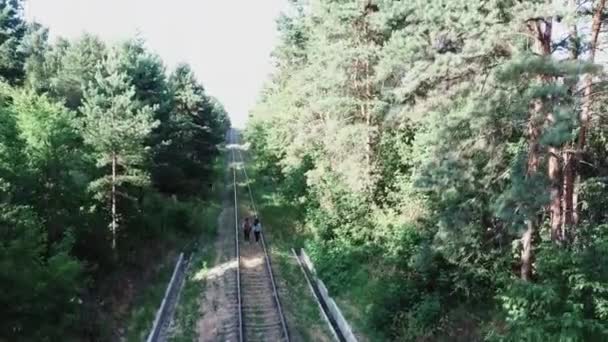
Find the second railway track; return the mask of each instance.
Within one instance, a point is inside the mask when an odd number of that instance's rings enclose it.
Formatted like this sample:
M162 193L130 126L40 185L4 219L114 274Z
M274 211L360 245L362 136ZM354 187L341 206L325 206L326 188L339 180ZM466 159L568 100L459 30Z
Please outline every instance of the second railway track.
M238 133L232 130L230 136L234 193L235 221L235 239L237 262L237 290L239 341L253 342L260 341L290 341L289 335L280 302L265 241L263 231L260 241L256 243L252 234L250 242L244 241L240 227L241 218L239 213L237 181L240 173L247 185L253 213L258 215L248 177L244 165L245 161L240 150L236 151L239 138ZM240 171L236 168L240 164Z

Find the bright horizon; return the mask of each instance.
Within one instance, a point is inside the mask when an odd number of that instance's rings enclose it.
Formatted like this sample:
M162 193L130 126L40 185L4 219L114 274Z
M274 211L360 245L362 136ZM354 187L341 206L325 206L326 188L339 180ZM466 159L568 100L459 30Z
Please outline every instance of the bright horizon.
M170 71L177 63L186 62L190 64L209 95L217 97L226 107L234 126L242 127L247 119L248 113L255 103L263 85L272 71L270 54L277 40L276 19L282 10L286 8L286 0L243 1L239 0L175 0L171 2L155 0L26 0L26 15L29 20L35 20L49 28L51 41L59 37L76 38L86 32L94 34L109 42L117 42L139 34L145 39L150 49L160 55Z

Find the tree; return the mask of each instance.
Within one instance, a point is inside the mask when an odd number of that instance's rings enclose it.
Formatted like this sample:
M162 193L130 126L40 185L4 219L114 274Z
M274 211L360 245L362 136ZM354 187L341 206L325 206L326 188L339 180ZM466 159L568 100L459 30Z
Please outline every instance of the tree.
M155 113L157 119L162 121L167 116L171 106L171 95L169 91L166 73L166 69L163 62L159 56L148 51L145 46L145 42L141 38L137 38L124 42L120 47L121 64L124 71L129 77L136 91L135 99L143 105L152 107L157 106Z
M45 224L28 204L36 192L32 190L34 177L28 166L28 137L23 135L20 124L22 107L11 103L14 90L2 85L0 105L0 260L0 278L3 279L0 294L0 304L4 308L0 314L0 337L11 340L36 340L47 341L64 338L72 334L65 332L77 319L78 304L77 300L82 283L82 264L69 254L73 243L69 234L63 234L53 241L49 241Z
M47 92L50 90L50 86L49 81L50 75L46 66L46 55L48 54L50 47L48 41L48 29L37 23L32 23L28 25L23 44L23 48L27 56L24 67L26 76L25 84L30 88L40 93Z
M31 173L32 204L45 227L48 235L48 242L54 243L60 240L68 229L79 227L82 221L87 219L82 209L87 202L86 185L86 172L89 166L85 156L85 151L82 147L82 137L77 131L75 114L59 104L51 102L46 96L37 95L30 91L15 92L13 99L19 133L25 144L25 151Z
M587 141L587 134L590 128L591 116L594 98L593 89L593 75L589 74L584 77L582 108L579 118L579 124L580 126L576 144L572 144L574 151L566 151L564 154L564 180L562 194L562 199L564 214L564 218L563 223L565 231L574 230L573 225L579 224L579 205L578 201L580 189L580 166ZM606 4L606 0L601 0L596 3L592 1L592 11L591 36L589 40L589 53L588 62L594 63L597 50L600 31L603 23L602 18L604 14ZM569 237L575 236L574 232L570 232ZM573 39L579 39L577 36Z
M73 110L78 109L82 104L84 93L90 82L95 82L98 65L100 65L106 56L106 45L97 37L89 34L85 34L75 42L61 41L54 45L47 54L46 61L47 72L50 77L50 93L54 98L65 102L66 107Z
M164 125L160 127L159 138L164 142L159 144L155 157L156 168L155 173L155 182L158 188L163 192L174 194L192 195L197 194L201 191L203 182L208 179L212 169L212 161L217 153L216 145L222 141L224 133L227 128L227 121L226 114L222 107L210 100L188 65L179 65L171 75L169 79L169 86L173 98L171 111Z
M181 194L198 195L202 183L213 177L211 165L218 153L216 146L230 124L222 105L206 96L202 86L193 76L174 89L180 94L179 102L169 83L163 61L147 49L143 40L136 38L109 48L97 37L87 34L75 40L59 39L51 45L48 40L48 29L39 24L23 22L20 0L0 1L0 280L0 304L3 308L0 318L0 340L15 341L91 340L104 338L106 331L118 331L123 325L105 316L116 316L115 307L132 306L130 295L116 296L124 282L132 283L131 277L144 278L151 273L150 255L162 258L184 240L176 242L175 235L199 234L202 226L199 199L167 198L149 186L149 174L157 172L156 153L167 149L163 162L169 167L187 172L189 177L165 178L165 185L179 184ZM188 102L188 91L192 90L194 102ZM173 139L183 145L170 147ZM118 278L122 282L106 281Z
M5 84L0 84L0 185L0 201L12 203L21 201L27 194L25 190L21 187L26 168L27 160L23 152L25 145L23 140L21 139L15 118L15 114L11 107L6 104L10 99L10 93L11 89Z
M0 257L3 261L0 266L0 276L3 280L0 302L4 309L1 314L0 336L14 340L33 340L48 341L65 338L72 335L69 331L71 326L77 321L78 297L82 279L82 265L75 259L69 255L71 241L67 239L57 246L49 246L42 225L33 212L26 207L9 205L0 203Z
M26 32L26 24L22 16L21 0L2 0L0 3L0 76L11 84L18 84L23 80L24 74L24 65L26 57L25 52L22 47L22 42Z
M564 200L567 176L562 172L580 134L579 102L587 103L578 84L581 75L596 75L598 67L581 61L588 39L580 27L597 27L589 14L602 6L602 1L552 2L542 0L473 2L467 1L291 1L294 6L279 22L280 40L274 55L278 69L264 89L248 123L247 136L256 155L256 164L266 174L272 174L285 201L302 211L302 226L319 274L328 279L330 289L365 313L370 333L385 332L382 338L394 340L453 340L459 328L477 320L452 307L480 310L494 322L480 322L480 329L506 340L561 339L598 339L605 327L598 304L604 300L602 280L608 272L596 263L583 264L588 256L604 248L605 241L599 232L606 218L598 210L606 173L604 120L597 117L585 161L581 169L580 195L585 196L585 232L578 241L566 239L568 210ZM596 92L590 110L604 110L601 92ZM365 183L374 185L373 201L366 200ZM502 333L492 324L506 316ZM498 310L481 308L491 302ZM584 296L580 288L595 288ZM479 333L467 340L484 340ZM365 273L365 282L357 282L360 274ZM594 87L604 86L599 76ZM560 31L572 34L558 37ZM577 274L577 280L564 274Z
M231 127L229 116L225 108L221 102L216 98L212 96L207 96L211 107L211 111L210 128L212 132L212 143L219 144L224 141L226 131Z
M120 200L132 198L129 194L129 186L143 187L148 184L149 178L144 165L146 151L144 147L144 142L152 130L158 123L152 119L152 108L146 106L142 107L134 100L135 90L131 84L126 73L122 71L120 57L117 51L113 51L103 62L95 77L95 81L85 91L84 103L81 109L84 116L83 123L83 135L86 143L93 149L98 167L102 173L101 177L91 183L91 188L96 194L97 199L109 204L109 208L111 215L110 223L112 238L112 248L116 249L117 232L120 219Z

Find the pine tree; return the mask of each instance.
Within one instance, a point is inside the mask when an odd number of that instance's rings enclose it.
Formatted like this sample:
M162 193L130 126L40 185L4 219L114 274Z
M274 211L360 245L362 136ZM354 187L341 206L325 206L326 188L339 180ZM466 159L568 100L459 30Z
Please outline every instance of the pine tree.
M27 160L24 152L25 144L21 138L19 130L16 122L14 110L8 104L10 100L10 88L0 83L0 203L10 203L14 202L18 203L29 194L21 187L25 173Z
M146 105L152 107L157 106L155 113L157 119L163 120L170 110L171 102L166 73L166 69L160 57L146 50L145 43L142 38L136 38L121 44L120 51L122 67L130 79L135 89L136 93L135 97L142 105Z
M217 121L221 119L221 115L216 115L214 107L205 93L204 89L198 82L190 67L184 64L178 66L169 79L170 90L173 98L171 111L161 134L164 143L160 144L155 159L157 167L155 180L161 191L176 194L192 195L198 193L201 189L202 181L208 178L211 171L212 161L217 152L216 146L220 141L222 134L218 130L225 129Z
M19 341L30 340L61 339L72 335L67 331L73 326L79 305L74 300L78 295L82 284L82 264L70 254L73 242L70 236L62 235L54 241L49 241L47 227L43 219L36 215L34 197L38 194L34 190L37 170L29 165L29 136L21 130L23 117L33 113L22 113L23 106L13 99L16 91L2 84L0 91L0 260L0 278L3 279L0 294L0 305L4 308L0 314L0 335L2 339ZM38 141L38 147L46 142ZM64 197L70 196L64 193ZM62 208L69 210L74 208Z
M36 23L32 23L28 25L27 32L24 39L23 48L27 57L24 68L26 72L26 85L37 92L42 93L50 91L50 82L49 78L52 76L49 72L46 60L50 47L48 41L48 29L40 24Z
M106 45L97 37L89 34L85 34L75 42L61 41L54 45L47 55L46 64L47 72L50 76L51 89L50 94L55 98L64 102L67 107L74 110L78 109L82 103L85 89L90 83L95 81L97 67L105 57L106 53Z
M45 225L48 235L48 241L54 243L62 239L66 230L80 226L83 215L81 208L87 200L86 184L73 175L85 172L87 164L85 156L85 151L82 147L82 137L77 132L75 115L60 104L51 102L45 95L39 96L30 91L16 93L13 99L20 136L25 143L25 149L32 176L31 180L32 198L30 202Z
M298 60L304 60L309 62L305 69L295 76L290 87L301 87L292 99L295 108L304 107L310 116L300 118L302 127L312 120L318 127L317 133L333 139L322 139L324 160L329 168L339 171L344 182L355 191L365 193L367 198L372 199L377 179L377 143L380 139L382 123L386 112L386 103L381 95L382 82L376 78L375 72L384 38L376 24L378 14L378 6L358 1L320 1L310 5L310 32L305 31L306 24L300 24L294 27L287 26L286 38L292 40L291 35L308 37L294 41L298 44L306 44L306 57L298 56ZM311 136L312 141L320 138ZM296 17L296 22L302 22ZM298 106L303 102L305 106Z
M83 133L85 141L95 152L97 164L103 175L91 184L91 189L96 192L97 199L109 204L111 219L112 248L116 249L117 232L120 219L120 200L133 198L129 194L129 186L143 187L148 184L149 178L144 165L146 153L144 143L152 130L157 124L152 118L152 109L148 107L142 107L134 100L135 90L126 74L121 68L120 56L117 51L113 51L103 62L95 77L95 81L85 91L84 104L81 109L84 116L83 125Z
M564 153L564 179L562 195L563 195L562 201L564 208L564 230L570 231L567 237L571 238L575 235L574 226L579 223L579 205L578 201L581 181L580 175L581 163L587 143L587 135L590 128L591 116L593 105L595 99L593 95L593 75L589 74L584 76L583 85L582 109L579 118L579 124L580 126L576 143L572 145L574 152L570 151ZM592 11L591 34L589 41L589 48L588 63L594 63L596 54L598 50L598 42L603 22L602 18L605 14L606 0L593 1L591 11Z
M26 32L26 24L23 18L21 0L0 0L0 76L11 84L18 84L23 80L24 74L24 65L26 57L25 53L22 47L22 42Z

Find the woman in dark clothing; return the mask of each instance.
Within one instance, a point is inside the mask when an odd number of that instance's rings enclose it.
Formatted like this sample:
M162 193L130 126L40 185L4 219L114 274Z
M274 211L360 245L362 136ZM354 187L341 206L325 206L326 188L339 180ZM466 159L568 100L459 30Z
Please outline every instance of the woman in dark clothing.
M250 222L249 217L245 217L243 224L243 229L245 242L250 240L250 232L252 227Z

